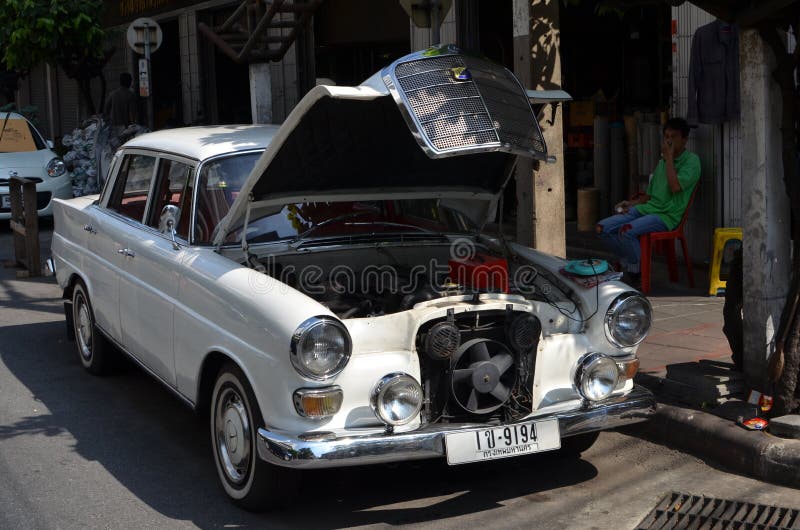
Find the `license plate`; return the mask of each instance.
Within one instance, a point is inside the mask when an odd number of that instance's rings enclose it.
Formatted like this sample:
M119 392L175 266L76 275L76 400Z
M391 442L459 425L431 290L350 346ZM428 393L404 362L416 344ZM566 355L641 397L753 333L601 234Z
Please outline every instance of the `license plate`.
M1 208L10 208L10 196L8 195L4 195L0 196L0 198L2 202Z
M558 419L534 421L505 426L454 433L445 435L445 443L448 464L453 465L472 462L505 458L560 448L560 436Z

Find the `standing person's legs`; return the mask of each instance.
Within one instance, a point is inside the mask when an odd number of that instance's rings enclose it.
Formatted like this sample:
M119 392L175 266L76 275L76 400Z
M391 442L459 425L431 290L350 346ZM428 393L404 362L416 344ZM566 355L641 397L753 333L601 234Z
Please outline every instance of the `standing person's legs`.
M626 253L626 249L622 242L620 235L620 229L641 217L636 208L631 208L628 213L614 215L601 220L596 224L596 232L598 236L604 243L610 252L619 257L625 267L627 262Z
M639 236L653 232L666 231L668 228L658 215L651 214L641 216L619 229L619 239L622 250L622 255L627 266L625 271L635 274L640 272L641 249L639 242Z

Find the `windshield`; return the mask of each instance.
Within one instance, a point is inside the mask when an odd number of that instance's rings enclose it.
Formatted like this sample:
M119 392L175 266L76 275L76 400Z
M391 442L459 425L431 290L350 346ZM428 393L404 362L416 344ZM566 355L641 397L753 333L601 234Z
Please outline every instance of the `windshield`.
M0 120L0 153L27 152L31 152L43 149L46 147L40 137L27 120L20 118L8 118L2 117Z
M276 207L269 213L250 219L247 230L247 241L253 243L285 240L300 241L306 238L396 233L467 232L475 229L473 223L465 216L455 210L443 206L438 199L415 199L411 200L390 200L294 203ZM195 240L199 243L207 243L211 241L215 227L228 212L261 153L248 153L213 160L204 164L200 175L195 230ZM236 230L226 236L225 243L235 243L241 241L241 230Z
M282 240L300 241L308 238L409 233L465 232L473 228L466 218L455 211L441 206L437 199L417 199L411 200L355 201L301 203L284 205L279 212L250 221L247 231L247 241L252 242L266 242ZM242 231L236 231L227 237L226 242L240 241Z

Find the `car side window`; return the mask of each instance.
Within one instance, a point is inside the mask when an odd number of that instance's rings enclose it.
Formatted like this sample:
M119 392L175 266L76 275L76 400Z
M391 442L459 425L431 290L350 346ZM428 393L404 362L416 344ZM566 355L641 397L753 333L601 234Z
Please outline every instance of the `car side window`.
M176 161L164 158L160 160L157 176L156 192L153 202L154 206L151 210L148 226L158 228L161 214L164 207L170 205L177 206L180 210L176 232L178 236L184 239L188 239L190 212L192 166Z
M155 166L155 158L147 155L129 154L124 157L121 168L118 174L112 195L109 200L108 208L136 221L143 222L145 212Z

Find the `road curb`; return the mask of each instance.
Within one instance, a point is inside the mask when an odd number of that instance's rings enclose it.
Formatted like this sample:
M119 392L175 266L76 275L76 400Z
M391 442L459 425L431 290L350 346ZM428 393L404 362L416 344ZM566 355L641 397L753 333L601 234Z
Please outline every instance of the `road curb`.
M690 453L737 472L770 482L800 488L800 440L778 438L762 431L749 431L730 421L702 411L659 403L655 415L648 421L624 428L624 432L649 439Z

